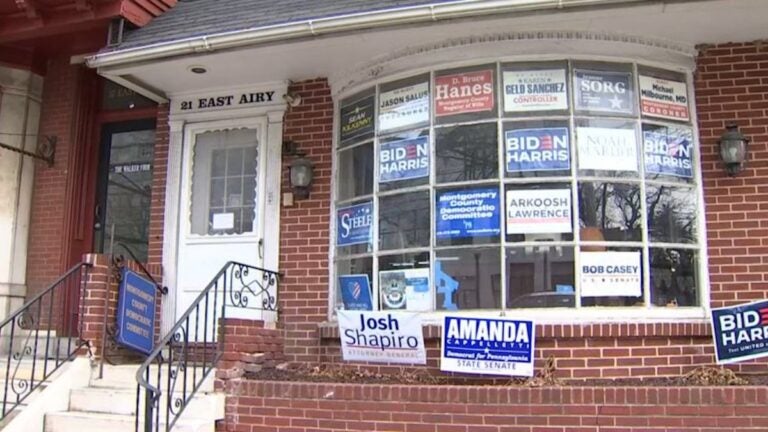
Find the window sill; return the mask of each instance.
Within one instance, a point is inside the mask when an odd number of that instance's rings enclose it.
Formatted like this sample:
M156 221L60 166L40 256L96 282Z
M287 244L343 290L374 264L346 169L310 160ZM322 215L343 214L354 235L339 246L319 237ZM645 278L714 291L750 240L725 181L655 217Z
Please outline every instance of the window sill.
M616 318L591 319L583 315L577 318L574 313L572 322L564 322L562 314L557 320L541 318L542 311L523 314L515 312L514 318L533 318L536 322L536 338L590 338L673 337L711 337L711 324L705 317L705 310L698 308L682 308L674 311L677 317L663 317L663 314L649 314L649 310L643 308L644 318L634 317L626 308L615 312ZM441 328L441 314L433 313L424 317L424 338L429 339L439 339ZM337 322L329 320L318 324L321 339L339 339L340 335ZM498 316L497 312L489 313L488 317ZM473 316L484 315L480 313L473 313ZM636 322L625 322L632 319ZM540 317L533 317L536 313Z

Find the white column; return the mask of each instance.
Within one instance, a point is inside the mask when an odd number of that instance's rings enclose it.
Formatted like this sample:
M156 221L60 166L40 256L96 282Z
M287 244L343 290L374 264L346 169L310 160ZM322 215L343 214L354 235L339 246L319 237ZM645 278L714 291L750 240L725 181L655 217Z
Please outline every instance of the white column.
M26 291L26 269L31 203L35 164L34 159L5 149L0 149L0 320L4 319L11 312L23 304ZM32 152L36 151L37 145L43 78L29 71L0 66L0 142Z

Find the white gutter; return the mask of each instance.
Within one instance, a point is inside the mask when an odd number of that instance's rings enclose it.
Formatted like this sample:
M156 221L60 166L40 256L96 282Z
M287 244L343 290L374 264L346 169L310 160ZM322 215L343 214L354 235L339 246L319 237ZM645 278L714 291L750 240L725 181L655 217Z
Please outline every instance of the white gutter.
M159 59L169 57L234 48L282 40L316 36L348 31L443 20L482 15L499 14L595 6L607 6L620 4L650 2L654 0L493 0L487 1L465 0L456 2L431 4L344 15L202 36L97 54L88 58L87 63L90 67L101 68Z

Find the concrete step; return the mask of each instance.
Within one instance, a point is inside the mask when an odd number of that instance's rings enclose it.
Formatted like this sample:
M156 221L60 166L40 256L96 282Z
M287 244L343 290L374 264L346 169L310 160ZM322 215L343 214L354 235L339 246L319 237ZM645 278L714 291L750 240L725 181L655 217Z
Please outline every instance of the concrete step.
M118 366L105 365L104 376L102 379L95 379L91 380L91 387L108 388L128 388L135 389L137 384L136 375L140 365L116 365ZM186 378L187 388L191 388L202 375L202 368L197 366L195 374L192 367L186 369ZM210 371L208 376L198 391L207 393L213 392L214 384L215 369ZM162 383L164 387L167 383L168 371L168 366L164 365L161 371ZM153 365L150 369L151 383L157 382L157 366ZM177 381L176 388L180 388L183 384L185 375L182 371L180 378Z
M88 412L71 411L67 412L51 413L46 415L45 420L44 432L135 432L135 420L134 416ZM208 420L202 420L182 418L174 425L173 432L215 432L215 422ZM160 424L160 430L165 430L165 424Z
M71 391L69 411L94 412L110 414L118 414L134 416L136 412L136 388L129 389L105 388L91 387L90 388L76 389ZM224 417L225 394L211 393L197 393L192 399L183 414L183 418L220 419ZM160 412L165 413L168 398L163 394L160 399ZM139 408L142 414L144 410L143 400ZM182 393L174 393L174 397L181 397Z

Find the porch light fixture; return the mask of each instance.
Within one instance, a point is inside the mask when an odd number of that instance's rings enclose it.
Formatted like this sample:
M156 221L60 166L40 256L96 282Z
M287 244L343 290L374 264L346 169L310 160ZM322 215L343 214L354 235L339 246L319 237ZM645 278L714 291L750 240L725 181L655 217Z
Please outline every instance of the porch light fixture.
M750 140L743 135L739 130L738 125L733 124L726 127L726 130L721 137L719 142L720 148L720 156L726 167L726 170L729 176L736 176L741 171L748 156L748 145Z
M310 160L304 156L300 156L292 161L290 167L290 180L294 195L298 198L305 199L309 197L309 192L313 178L313 166Z

